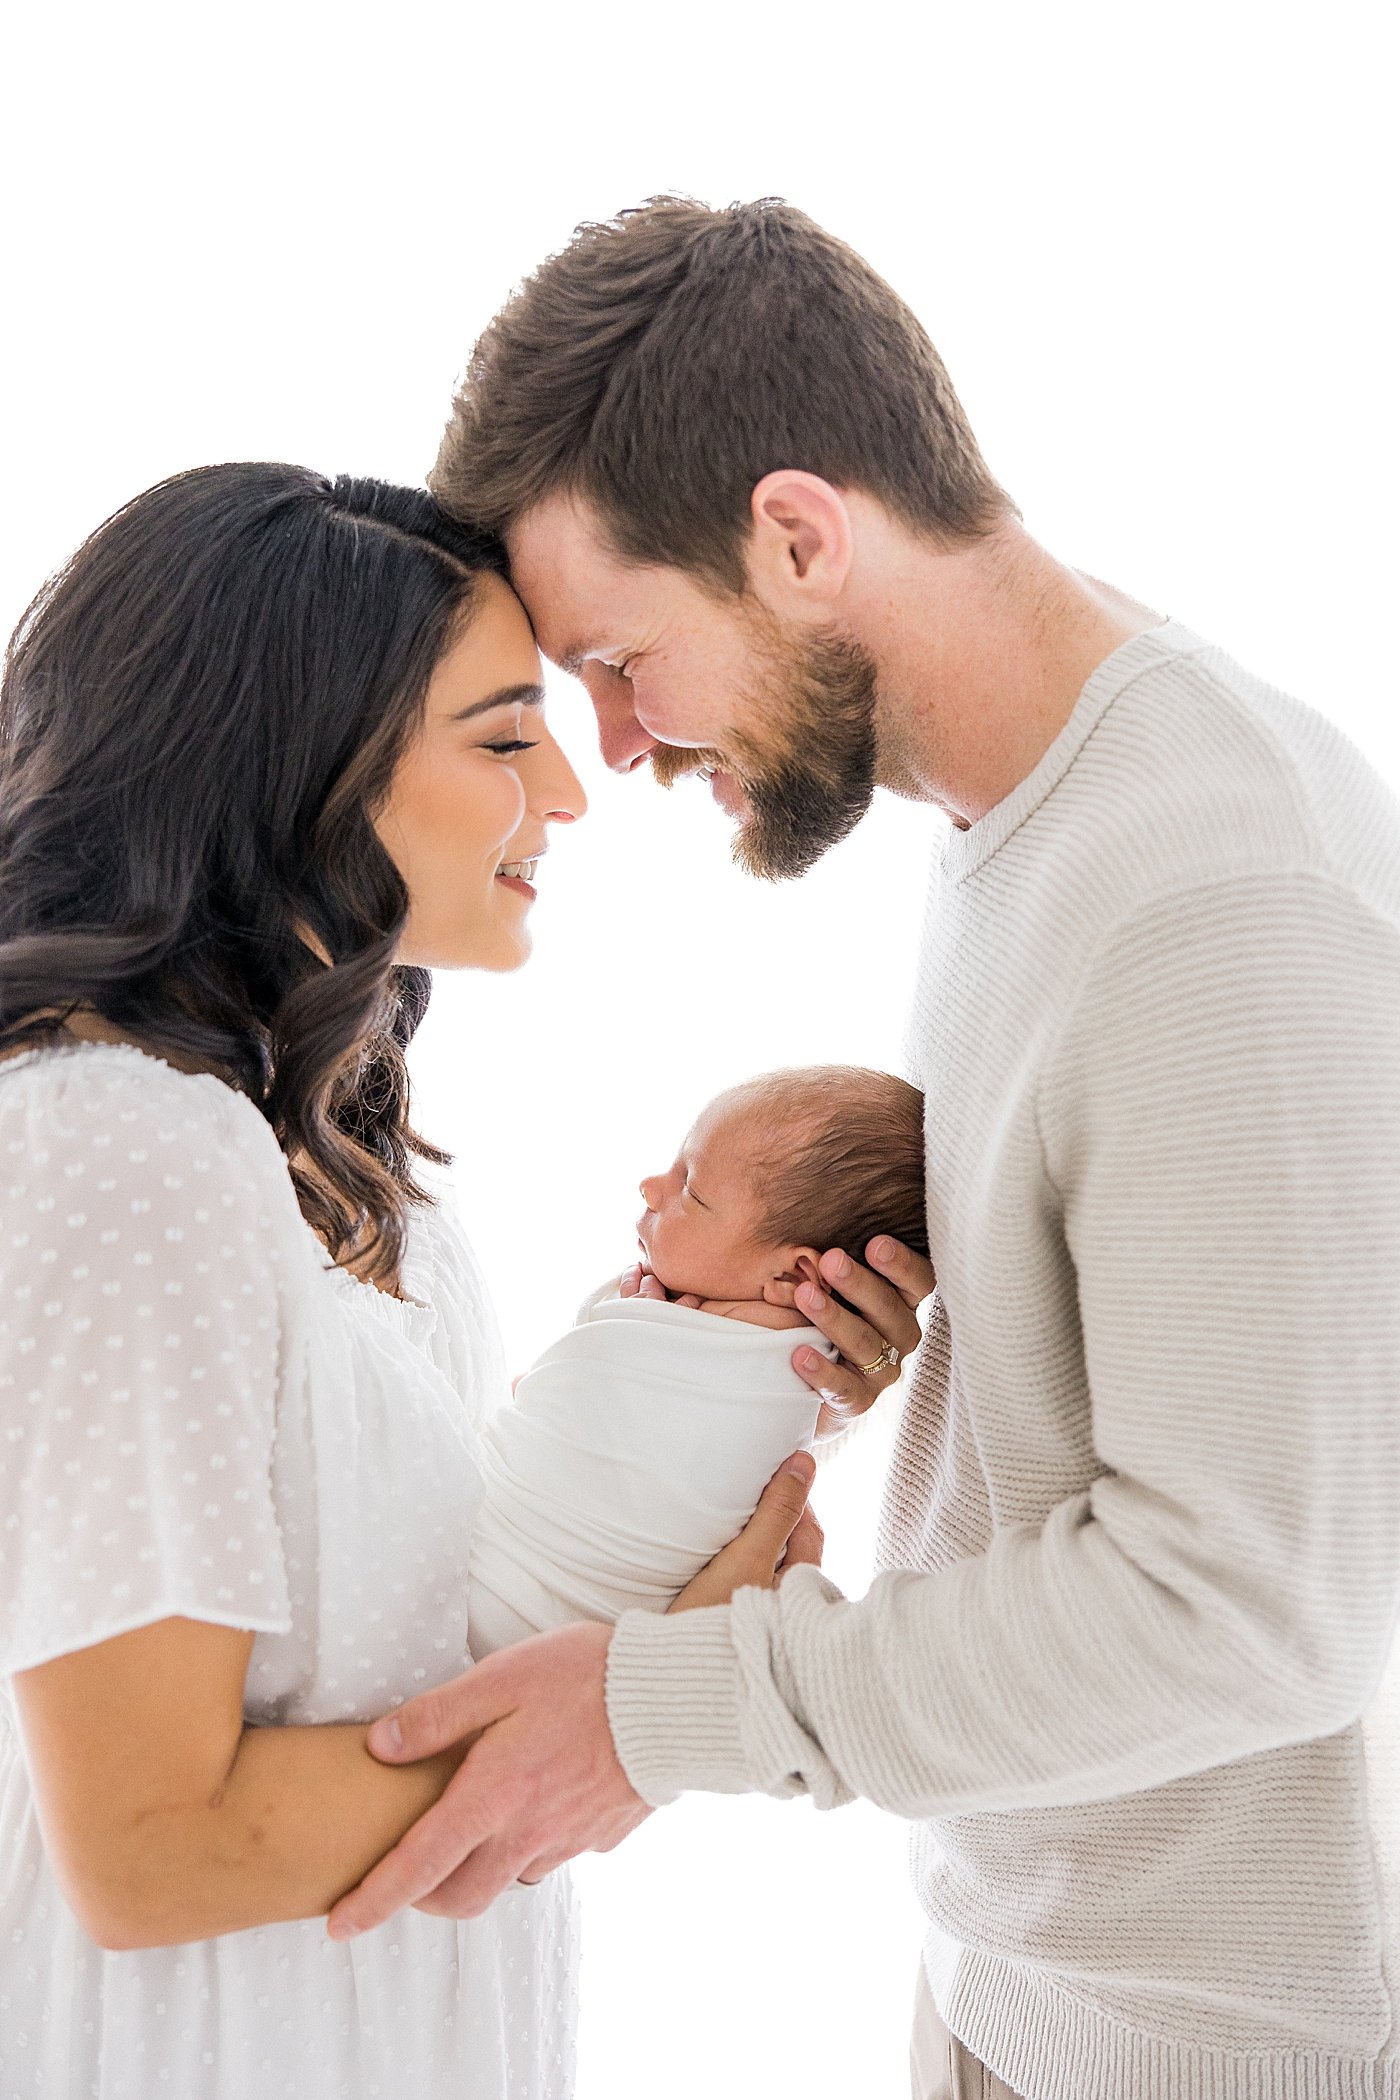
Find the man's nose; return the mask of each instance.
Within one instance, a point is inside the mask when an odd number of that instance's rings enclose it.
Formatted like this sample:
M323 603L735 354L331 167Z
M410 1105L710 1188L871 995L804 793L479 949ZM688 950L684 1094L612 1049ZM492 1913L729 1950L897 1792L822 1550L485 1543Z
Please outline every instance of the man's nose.
M591 694L597 720L600 752L606 765L617 773L628 773L646 760L659 744L640 723L633 710L624 683L624 690L599 690L596 686Z

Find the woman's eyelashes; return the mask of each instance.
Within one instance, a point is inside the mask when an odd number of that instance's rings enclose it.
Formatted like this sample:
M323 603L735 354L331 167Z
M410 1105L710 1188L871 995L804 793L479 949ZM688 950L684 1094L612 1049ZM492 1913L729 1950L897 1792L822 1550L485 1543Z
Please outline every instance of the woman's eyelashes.
M537 740L516 739L507 741L487 744L484 748L500 755L512 756L537 747Z

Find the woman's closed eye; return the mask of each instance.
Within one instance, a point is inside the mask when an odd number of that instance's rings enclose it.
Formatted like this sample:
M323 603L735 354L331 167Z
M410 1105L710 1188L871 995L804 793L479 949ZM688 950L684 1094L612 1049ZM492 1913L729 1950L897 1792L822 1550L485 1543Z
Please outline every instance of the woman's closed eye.
M514 739L503 742L491 743L481 747L499 755L512 756L537 747L537 740Z

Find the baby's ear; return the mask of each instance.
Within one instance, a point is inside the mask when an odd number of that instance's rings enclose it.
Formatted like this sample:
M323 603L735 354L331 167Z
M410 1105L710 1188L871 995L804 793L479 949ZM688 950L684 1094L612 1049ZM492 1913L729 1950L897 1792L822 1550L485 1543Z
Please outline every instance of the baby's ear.
M786 1249L791 1264L780 1273L765 1282L763 1294L766 1303L795 1310L795 1293L798 1286L805 1282L823 1288L819 1270L819 1253L813 1248Z
M793 1264L796 1275L796 1281L810 1283L821 1289L826 1289L819 1268L820 1255L817 1249L810 1247L796 1249Z

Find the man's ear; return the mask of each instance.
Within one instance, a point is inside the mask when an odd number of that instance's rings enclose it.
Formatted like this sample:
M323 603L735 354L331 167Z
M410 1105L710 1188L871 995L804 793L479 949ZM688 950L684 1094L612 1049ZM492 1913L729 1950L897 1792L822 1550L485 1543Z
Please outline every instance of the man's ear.
M819 1270L819 1256L817 1250L808 1247L783 1250L789 1258L789 1266L764 1282L763 1298L767 1304L795 1309L795 1293L798 1286L805 1282L824 1288Z
M850 511L840 491L818 475L794 469L770 472L755 485L751 497L752 533L747 555L751 584L773 610L797 610L797 600L817 611L828 611L845 586L855 551Z

